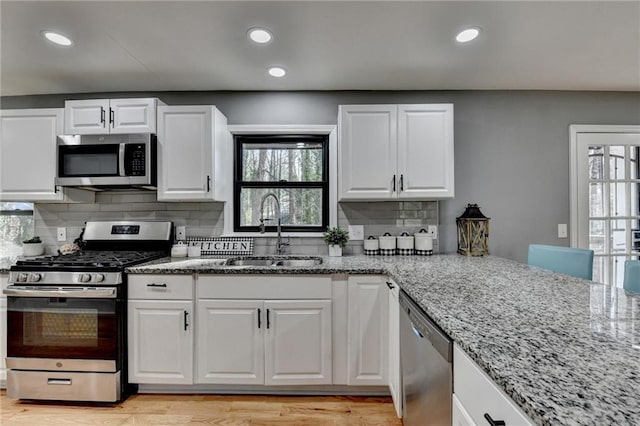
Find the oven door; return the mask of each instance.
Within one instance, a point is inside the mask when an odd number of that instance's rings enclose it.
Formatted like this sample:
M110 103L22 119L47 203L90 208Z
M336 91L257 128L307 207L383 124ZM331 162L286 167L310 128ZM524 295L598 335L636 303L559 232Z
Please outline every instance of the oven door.
M10 286L4 291L7 295L7 358L34 358L100 360L109 360L118 361L118 351L121 343L118 330L122 327L118 319L122 317L121 304L117 301L115 288L76 289L47 289L21 288L17 286Z

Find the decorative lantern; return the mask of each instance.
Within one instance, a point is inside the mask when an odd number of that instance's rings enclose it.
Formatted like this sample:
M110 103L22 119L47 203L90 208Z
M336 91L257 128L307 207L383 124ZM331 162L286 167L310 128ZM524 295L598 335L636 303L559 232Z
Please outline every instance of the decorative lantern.
M490 218L486 217L480 210L477 204L468 204L466 209L462 215L456 219L457 224L458 246L458 253L468 256L482 256L488 253L488 226Z

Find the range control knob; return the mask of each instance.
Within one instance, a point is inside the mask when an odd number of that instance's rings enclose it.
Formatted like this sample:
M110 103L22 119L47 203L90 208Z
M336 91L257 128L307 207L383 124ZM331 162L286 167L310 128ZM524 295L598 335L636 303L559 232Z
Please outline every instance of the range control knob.
M104 281L105 277L104 274L99 273L95 275L95 282L99 283Z
M82 283L86 283L91 281L91 275L89 274L80 274L78 280Z
M28 278L28 274L26 273L21 273L17 275L17 281L20 282L26 282Z
M31 275L30 273L29 281L33 282L37 282L41 280L42 279L42 275L39 273L32 273Z

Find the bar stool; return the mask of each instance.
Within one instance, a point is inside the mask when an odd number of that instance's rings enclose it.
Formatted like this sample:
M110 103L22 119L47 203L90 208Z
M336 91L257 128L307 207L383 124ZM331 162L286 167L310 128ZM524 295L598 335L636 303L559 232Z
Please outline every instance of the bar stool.
M551 271L585 279L591 280L593 272L593 262L594 254L593 250L587 249L534 244L530 244L528 250L528 265L537 266Z
M640 292L640 260L627 260L625 262L624 273L623 288L629 291Z

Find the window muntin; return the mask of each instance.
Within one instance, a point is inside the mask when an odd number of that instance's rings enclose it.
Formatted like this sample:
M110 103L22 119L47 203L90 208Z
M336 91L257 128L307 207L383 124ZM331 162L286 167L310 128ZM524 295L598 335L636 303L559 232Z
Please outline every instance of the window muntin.
M256 136L235 136L235 143L234 232L259 232L260 203L263 196L270 192L276 194L280 201L282 230L288 232L320 232L325 230L328 225L328 137L323 135L296 135ZM266 230L273 233L276 229L275 201L270 197L265 203L264 209L265 217L275 219L266 223Z

